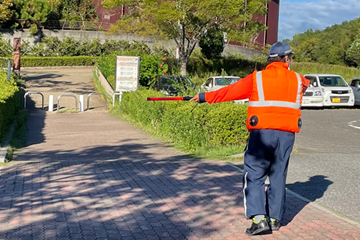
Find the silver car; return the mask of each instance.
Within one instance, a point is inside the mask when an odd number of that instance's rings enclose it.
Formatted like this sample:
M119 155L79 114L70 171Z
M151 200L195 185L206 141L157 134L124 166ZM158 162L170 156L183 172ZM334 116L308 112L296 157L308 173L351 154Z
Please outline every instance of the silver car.
M354 78L356 79L352 79L349 83L349 85L352 89L354 93L355 99L355 104L353 104L357 106L360 105L360 78Z
M201 88L202 90L207 92L210 91L214 91L220 89L236 82L241 79L241 77L235 76L211 76L213 77L209 77L202 85ZM233 102L242 104L249 101L248 100L248 99L243 99L245 100L236 100Z
M236 76L211 76L213 77L209 77L202 85L202 89L203 89L206 91L212 91L217 90L224 87L234 83L241 79L240 77Z

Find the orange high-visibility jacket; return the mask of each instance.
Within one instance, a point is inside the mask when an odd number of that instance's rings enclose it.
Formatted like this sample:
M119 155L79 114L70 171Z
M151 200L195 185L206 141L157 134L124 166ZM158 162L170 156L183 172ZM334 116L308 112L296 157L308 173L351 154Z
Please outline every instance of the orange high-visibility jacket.
M303 83L301 75L293 71L290 71L284 68L269 68L265 70L253 73L253 86L252 93L249 100L247 124L247 128L250 130L255 129L276 129L291 132L299 132L301 125L301 112L300 110L303 92Z
M303 94L309 84L309 80L293 71L289 71L286 64L281 62L275 62L268 65L265 70L253 73L233 84L215 91L206 93L202 97L205 101L211 103L228 101L249 98L248 114L247 121L247 127L249 130L256 129L276 129L291 132L299 132L301 123L301 115L300 108Z

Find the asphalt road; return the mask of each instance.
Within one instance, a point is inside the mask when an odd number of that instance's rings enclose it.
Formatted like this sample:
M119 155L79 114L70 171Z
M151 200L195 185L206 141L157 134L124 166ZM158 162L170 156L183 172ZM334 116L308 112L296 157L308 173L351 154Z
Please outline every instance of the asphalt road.
M304 197L336 212L354 221L360 222L360 113L360 108L353 109L344 109L302 110L303 126L301 130L297 135L294 150L290 160L287 182L287 188Z

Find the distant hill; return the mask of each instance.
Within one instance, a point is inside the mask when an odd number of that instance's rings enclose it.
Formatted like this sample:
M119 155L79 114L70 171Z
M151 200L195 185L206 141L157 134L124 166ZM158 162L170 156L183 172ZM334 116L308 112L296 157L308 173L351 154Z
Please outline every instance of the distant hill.
M303 33L296 34L290 42L290 40L286 40L296 52L295 60L299 62L313 62L325 64L333 64L356 67L360 66L360 18L349 21L345 21L341 24L337 24L329 27L323 30L315 30L310 29Z

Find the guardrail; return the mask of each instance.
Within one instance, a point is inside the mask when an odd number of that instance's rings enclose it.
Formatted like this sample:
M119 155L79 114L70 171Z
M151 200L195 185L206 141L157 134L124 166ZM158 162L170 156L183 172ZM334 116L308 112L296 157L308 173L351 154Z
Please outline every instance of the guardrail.
M40 92L28 91L30 92L26 92L26 94L24 96L24 109L26 109L26 99L27 95L36 94L40 94L42 97L42 109L44 109L44 97L42 93Z
M75 99L75 108L77 112L78 108L77 110L77 104L78 102L76 96L72 94L63 94L59 96L57 100L57 111L58 111L60 106L59 101L61 97L66 97L64 96L70 97L74 97Z
M106 95L103 93L93 92L89 94L88 93L87 100L87 110L89 110L89 104L90 96L95 95L102 95L105 101L105 109L107 109L107 104Z

